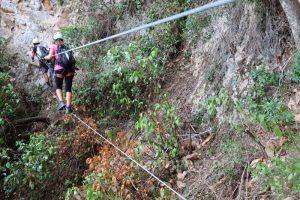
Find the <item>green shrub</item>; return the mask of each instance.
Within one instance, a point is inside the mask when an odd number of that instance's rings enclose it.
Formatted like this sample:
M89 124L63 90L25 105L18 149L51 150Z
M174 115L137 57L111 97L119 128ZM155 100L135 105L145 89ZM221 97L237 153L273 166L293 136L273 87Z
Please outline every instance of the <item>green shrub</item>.
M265 99L258 102L251 100L249 101L248 108L255 122L259 123L261 126L271 132L274 132L278 137L282 137L283 133L280 127L284 125L286 123L295 121L294 120L294 114L287 109L286 107L279 98L272 99L268 98L265 98Z
M176 128L180 125L181 121L180 117L176 116L176 109L174 105L168 101L164 100L163 104L156 104L154 111L146 115L142 113L139 118L135 125L137 130L143 131L144 138L147 142L153 148L155 152L155 161L152 163L155 168L160 166L161 163L167 159L172 160L176 163L179 158L179 144L177 140ZM141 156L143 149L142 144L143 143L139 142L137 148L137 153Z
M15 93L13 85L10 82L8 74L0 72L0 117L0 126L4 125L6 119L9 119L14 113L16 108L19 101L16 93Z
M257 98L258 100L266 96L266 92L271 88L269 87L279 87L279 74L275 72L270 72L264 67L266 66L258 66L257 69L251 71L251 77L254 82L254 85L252 89L252 98Z
M69 44L71 49L71 47L76 47L82 44L80 43L84 36L84 35L88 34L90 30L89 31L88 26L86 27L80 27L71 25L69 26L62 27L60 31L64 37L65 42L68 46Z
M75 103L79 105L83 105L90 109L101 118L108 115L118 118L126 116L137 117L140 112L144 110L149 100L157 94L160 88L160 84L164 74L164 67L171 56L177 54L177 46L180 40L180 29L177 22L165 24L149 30L143 35L132 39L131 44L113 45L109 48L105 48L110 44L102 44L101 47L94 46L81 51L82 59L79 58L77 64L81 68L86 69L90 72L79 81L78 87L74 86ZM91 20L83 26L71 26L63 28L62 32L70 44L74 45L83 40L87 40L92 41L111 34L106 31L99 30L99 26L103 25L101 20L97 20L95 15L95 20ZM166 2L162 1L155 1L150 3L150 11L146 12L147 17L151 20L174 14L183 9L183 2L179 1ZM95 8L105 8L105 12L109 11L114 14L109 21L113 23L116 19L120 19L124 12L120 12L120 6L131 7L133 3L137 10L140 5L146 3L143 1L136 2L126 2L119 4L113 4L101 2L95 2ZM108 24L103 27L111 27L110 30L114 30L114 24Z
M58 0L58 3L61 7L64 3L64 0Z
M229 97L227 93L223 93L223 91L220 95L216 96L210 96L207 100L207 112L211 115L212 115L216 113L216 109L222 105L227 103Z
M269 186L273 192L277 194L280 198L287 197L291 193L286 191L293 191L299 193L300 191L300 160L290 160L284 161L280 155L276 157L271 159L271 163L267 164L263 162L258 163L256 167L253 171L253 175L257 178L262 177L263 183L263 191L267 191Z
M107 180L105 176L105 172L101 173L97 173L95 172L85 177L85 178L83 182L83 190L85 199L91 200L106 199L110 199L121 200L121 199L111 188L111 183L107 182ZM79 192L79 188L75 187L70 187L67 191L65 195L65 200L69 200L73 199L73 196L77 195ZM97 185L99 189L97 190L95 189L95 185ZM104 192L100 190L109 190Z
M260 86L279 86L279 77L278 73L273 72L269 72L264 66L259 66L258 69L252 70L251 73L251 77L255 83L256 84Z
M77 94L76 103L84 105L94 109L100 116L104 116L110 113L110 115L118 117L127 115L135 116L145 108L147 102L152 95L157 92L160 86L159 84L160 76L162 72L162 68L159 62L158 55L159 57L159 50L154 47L148 55L140 51L136 43L132 43L128 45L112 47L104 58L104 62L107 67L105 71L97 75L92 74L84 83L84 85L79 88L75 88L75 93Z
M181 0L165 1L155 0L150 6L149 4L150 9L148 10L147 15L150 19L151 21L155 21L178 13L183 10L184 6L184 4Z
M168 61L170 56L171 56L177 53L177 51L178 51L176 46L179 44L180 40L180 36L178 28L178 24L174 23L166 23L168 24L161 25L157 27L153 30L148 32L148 33L154 44L162 53L164 57L165 61Z
M5 170L7 173L4 180L4 188L7 195L10 195L17 190L34 191L39 191L42 193L43 190L48 188L43 188L43 182L51 178L50 175L50 169L53 162L51 159L56 153L56 148L55 144L46 133L44 133L39 135L31 136L28 144L21 142L17 142L18 151L21 157L15 157L14 159L10 159L5 165Z
M193 127L194 125L197 129L201 129L203 125L204 124L208 121L207 116L207 109L203 108L202 108L196 112L192 115L192 121Z
M264 128L271 132L274 132L278 137L282 137L284 134L282 128L285 124L294 121L294 114L288 110L286 106L282 102L280 95L271 96L274 94L270 92L275 88L279 88L279 77L278 73L274 72L270 72L266 70L264 66L260 66L259 69L253 70L251 73L251 77L254 82L251 94L246 98L245 106L249 111L252 116L254 121L259 124ZM269 91L270 95L267 94Z

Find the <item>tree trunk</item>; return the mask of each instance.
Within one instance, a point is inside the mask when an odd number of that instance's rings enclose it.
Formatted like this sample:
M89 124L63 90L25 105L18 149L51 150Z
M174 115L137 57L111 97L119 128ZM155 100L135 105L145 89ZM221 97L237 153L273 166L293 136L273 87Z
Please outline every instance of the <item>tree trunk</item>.
M0 135L1 135L10 130L11 127L16 127L14 126L22 125L30 123L37 122L46 123L48 126L50 123L50 119L46 117L41 117L37 116L39 117L33 117L21 119L15 121L10 124L6 125L7 126L0 127Z
M26 124L34 122L40 122L45 123L49 125L50 123L50 119L46 117L41 117L37 116L39 117L33 117L21 119L14 121L13 124L16 125Z
M281 5L286 15L292 31L296 46L299 52L300 50L300 0L280 0Z

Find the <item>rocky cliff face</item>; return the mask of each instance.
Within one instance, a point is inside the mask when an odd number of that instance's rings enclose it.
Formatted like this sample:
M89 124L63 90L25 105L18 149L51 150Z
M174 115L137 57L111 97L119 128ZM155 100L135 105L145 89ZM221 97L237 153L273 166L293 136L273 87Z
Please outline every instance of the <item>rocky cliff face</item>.
M9 40L9 48L12 53L18 53L20 57L26 60L30 60L26 57L29 47L31 46L31 42L33 38L38 37L42 42L42 44L47 44L51 42L51 34L57 28L55 25L57 21L58 17L57 18L58 9L53 10L52 2L48 1L44 1L42 2L37 0L27 1L15 1L3 0L1 3L1 23L0 28L1 34L5 39ZM45 3L48 2L49 4Z
M43 80L40 72L39 72L37 67L38 63L31 63L30 52L30 48L32 45L32 38L39 38L42 45L47 46L52 43L52 36L54 32L59 30L59 28L69 23L73 19L66 17L71 12L68 6L63 7L63 8L58 5L56 0L42 0L44 1L36 0L27 1L23 0L2 0L0 10L0 34L8 43L7 49L10 54L16 55L17 61L15 66L8 66L12 75L16 76L17 80L17 84L19 84L29 91L33 84L34 85L43 84Z

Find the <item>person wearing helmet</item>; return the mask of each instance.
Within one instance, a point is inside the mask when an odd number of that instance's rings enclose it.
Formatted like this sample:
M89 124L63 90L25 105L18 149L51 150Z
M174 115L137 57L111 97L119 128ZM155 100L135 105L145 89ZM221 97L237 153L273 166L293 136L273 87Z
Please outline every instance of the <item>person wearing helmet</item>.
M57 110L61 110L65 109L66 113L71 113L72 111L71 102L72 104L72 85L73 79L75 72L74 68L75 66L70 70L66 70L58 61L60 60L60 55L58 55L58 49L64 46L64 42L63 37L61 33L58 32L53 35L54 43L49 48L49 54L44 58L48 60L49 60L53 57L54 57L55 63L54 69L56 76L55 75L56 89L56 94L59 100ZM63 81L65 81L66 105L63 98L62 88L63 82Z
M31 49L32 49L32 53L31 56L32 62L34 62L34 58L37 57L39 61L39 65L40 71L44 72L43 73L43 76L45 81L48 86L51 86L49 79L48 72L49 68L48 67L41 59L48 53L46 48L40 45L40 43L38 39L36 38L34 38L32 42L33 46Z

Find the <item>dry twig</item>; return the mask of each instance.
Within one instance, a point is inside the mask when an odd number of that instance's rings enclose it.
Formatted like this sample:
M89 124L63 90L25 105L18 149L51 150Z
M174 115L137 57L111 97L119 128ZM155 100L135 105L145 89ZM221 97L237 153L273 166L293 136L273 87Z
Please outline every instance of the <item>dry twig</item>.
M242 175L240 179L240 184L238 192L239 191L237 198L238 200L241 199L242 187L243 189L244 182L244 178L246 170L248 167L248 162L244 168Z

